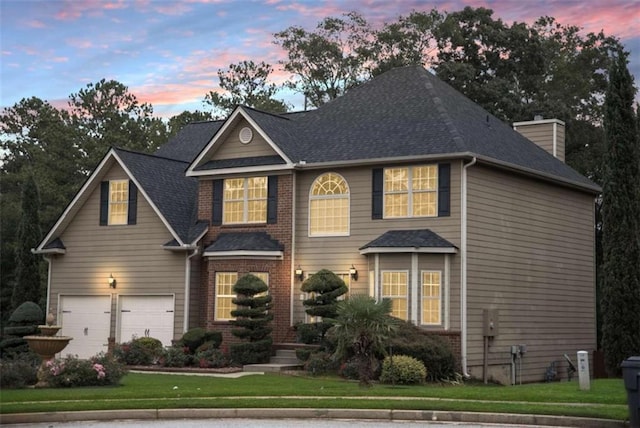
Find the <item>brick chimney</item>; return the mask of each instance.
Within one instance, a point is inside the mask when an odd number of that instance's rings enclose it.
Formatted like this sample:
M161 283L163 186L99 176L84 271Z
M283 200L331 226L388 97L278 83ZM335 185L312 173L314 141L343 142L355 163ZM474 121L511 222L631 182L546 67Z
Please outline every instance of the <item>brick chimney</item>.
M536 115L532 121L517 122L513 123L513 129L517 131L530 140L541 147L554 156L563 162L565 161L565 123L557 119L545 119L540 115Z

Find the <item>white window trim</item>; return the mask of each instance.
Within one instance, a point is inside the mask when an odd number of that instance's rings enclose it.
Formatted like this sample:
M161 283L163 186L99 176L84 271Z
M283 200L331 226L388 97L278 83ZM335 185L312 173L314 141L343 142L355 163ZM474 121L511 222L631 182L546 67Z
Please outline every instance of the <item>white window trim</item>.
M444 302L443 295L444 290L443 277L443 272L440 270L426 269L420 271L419 283L420 307L419 311L420 313L420 319L421 325L428 326L443 326L443 300ZM440 293L438 299L440 308L439 315L439 321L436 323L429 323L425 322L424 317L424 301L425 297L423 294L423 273L438 273L440 281L439 288ZM437 299L431 298L432 301Z
M406 309L406 321L410 321L411 319L409 296L410 294L410 283L411 279L409 270L392 269L380 270L380 298L383 299L388 298L392 299L395 297L397 298L402 296L397 295L391 296L384 294L384 273L405 273L407 277L406 288L406 295L404 296Z
M239 202L241 199L234 199L229 201L224 197L225 191L226 178L223 182L223 200L222 215L223 225L257 224L267 224L268 208L268 192L269 180L267 176L255 176L253 177L244 177L243 180L243 219L239 222L226 222L225 220L226 206L228 202ZM265 199L249 199L249 180L254 178L265 178L266 187L265 190ZM249 202L265 200L265 217L264 221L249 221ZM241 179L239 178L230 178L230 180Z
M218 294L218 274L236 274L236 282L238 278L237 272L225 271L221 271L219 272L215 272L215 283L214 287L215 291L214 303L215 301L214 314L214 321L226 321L235 320L235 317L225 318L220 318L217 316L218 310L218 297L222 297L226 298L231 297L233 298L238 297L234 294Z
M120 179L118 180L109 180L108 203L108 208L107 225L112 226L128 225L129 196L130 188L129 184L129 180L125 179ZM122 202L113 202L112 199L112 188L111 190L112 183L126 183L126 196ZM123 205L125 208L125 214L123 222L112 222L112 207L114 204Z
M439 209L438 204L439 200L438 193L439 179L440 181L438 164L422 164L418 165L414 165L397 167L383 168L383 205L382 209L383 213L383 218L388 219L417 218L433 218L438 217L438 211ZM436 171L436 177L437 181L435 190L429 191L420 191L414 193L435 193L435 214L433 215L413 216L413 199L414 191L412 188L413 173L414 169L420 167L434 167ZM389 169L397 169L401 168L407 168L408 172L407 177L407 216L385 216L387 199L387 194L403 194L406 192L387 192L385 186L384 174Z
M309 189L308 206L308 237L321 237L344 236L350 236L350 195L351 197L350 187L343 175L333 172L326 172L316 177L313 181ZM312 200L344 199L343 198L347 200L347 213L346 217L347 225L347 230L344 232L312 233L311 220L312 213L311 206ZM327 174L333 174L339 177L344 181L346 188L346 194L334 195L313 195L314 187L319 178Z

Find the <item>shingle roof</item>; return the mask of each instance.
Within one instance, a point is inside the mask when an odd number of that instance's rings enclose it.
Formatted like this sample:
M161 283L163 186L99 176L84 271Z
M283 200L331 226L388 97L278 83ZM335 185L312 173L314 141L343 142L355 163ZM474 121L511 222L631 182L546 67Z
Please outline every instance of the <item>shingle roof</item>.
M161 157L179 160L186 162L191 162L211 139L223 124L223 121L208 121L206 122L197 122L191 123L182 128L180 131L165 144L158 149L154 154Z
M388 231L358 249L361 251L372 248L412 248L416 249L423 248L432 248L456 250L455 245L428 229L422 229L418 230L396 230Z
M284 246L265 232L230 232L226 233L221 233L215 241L205 249L205 253L212 252L245 251L284 251Z
M191 243L197 233L196 213L198 184L196 179L185 176L186 162L152 155L132 152L121 149L114 149L117 154L164 217L184 243Z
M227 168L232 168L252 166L274 165L281 164L285 164L285 161L278 155L271 156L267 156L251 157L215 160L210 161L194 169L197 170L205 170Z

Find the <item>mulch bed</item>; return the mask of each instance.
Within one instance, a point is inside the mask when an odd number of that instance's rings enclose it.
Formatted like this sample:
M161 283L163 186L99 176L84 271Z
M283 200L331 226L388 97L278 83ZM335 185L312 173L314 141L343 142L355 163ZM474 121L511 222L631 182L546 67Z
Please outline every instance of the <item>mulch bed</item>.
M127 366L127 369L131 370L140 371L158 372L179 373L211 373L226 374L233 373L242 372L242 368L240 367L209 368L189 367L174 367L152 366Z

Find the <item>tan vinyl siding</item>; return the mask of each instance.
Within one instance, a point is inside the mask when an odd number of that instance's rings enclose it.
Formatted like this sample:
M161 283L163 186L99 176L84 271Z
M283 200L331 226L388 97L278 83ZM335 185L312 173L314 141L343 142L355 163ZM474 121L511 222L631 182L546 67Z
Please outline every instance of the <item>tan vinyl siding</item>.
M300 172L296 178L296 222L295 226L296 254L295 266L300 265L305 272L317 271L323 268L338 272L346 272L353 263L359 273L358 281L351 281L351 294L369 294L370 285L368 272L373 269L373 255L369 256L360 255L359 248L389 230L430 229L459 247L460 233L460 161L451 161L451 217L431 217L371 220L372 167L361 167L306 171ZM309 191L314 180L325 172L337 172L347 181L350 191L350 236L332 237L309 237L308 223L309 219ZM459 256L453 255L451 265L451 283L459 284ZM459 329L459 301L452 300L452 328ZM303 310L299 299L294 299L295 320L299 317ZM300 281L295 281L294 286L294 295L299 294ZM454 296L459 297L459 285L455 285L456 291ZM410 255L406 259L410 261Z
M527 344L527 353L523 356L522 381L543 381L546 367L553 361L563 362L562 354L567 353L573 357L578 350L592 351L595 347L594 222L594 200L592 195L492 170L479 166L468 168L468 362L473 375L482 376L482 309L491 308L499 309L499 335L492 341L489 354L490 371L503 382L510 363L510 345Z
M514 128L521 134L542 148L549 153L555 156L561 161L565 162L565 125L559 120L552 119L550 120L523 122L514 124ZM554 151L554 128L555 130L555 154Z
M137 217L137 225L99 226L100 187L98 182L91 194L64 231L60 237L66 246L66 254L55 256L52 261L51 271L52 291L50 304L54 314L57 310L58 298L59 293L70 295L103 295L106 291L114 296L112 307L115 311L115 301L118 295L167 294L175 295L174 331L177 338L182 333L184 309L185 252L165 251L161 246L173 237L145 199L142 192L138 192ZM124 179L128 178L120 166L114 166L102 180ZM118 282L115 290L108 288L107 279L111 273ZM117 317L112 316L111 334L115 336Z
M211 158L212 160L229 159L234 159L246 157L271 156L278 154L273 149L266 141L256 130L252 128L246 120L243 120L229 132L227 137L219 146ZM241 144L239 137L239 131L245 127L250 127L253 132L253 139L247 144Z

